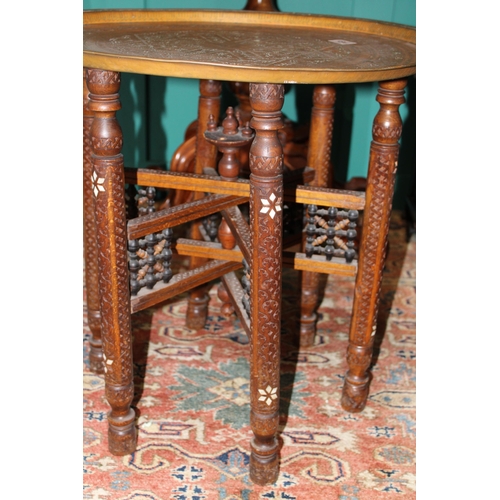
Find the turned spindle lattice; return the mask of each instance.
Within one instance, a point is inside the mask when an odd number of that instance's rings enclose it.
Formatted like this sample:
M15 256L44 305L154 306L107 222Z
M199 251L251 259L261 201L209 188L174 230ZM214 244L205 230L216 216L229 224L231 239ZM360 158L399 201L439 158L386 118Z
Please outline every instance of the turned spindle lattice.
M130 280L130 290L132 295L136 295L141 288L153 289L156 284L161 281L168 283L173 275L170 265L172 254L171 246L173 237L173 232L171 228L167 228L161 232L147 235L145 238L134 240L129 240L128 245Z
M138 188L138 193L135 197L139 217L155 211L155 205L156 189L153 187L148 187L144 189L142 188Z
M358 210L352 210L346 211L331 207L327 209L320 209L315 205L308 205L307 210L307 224L305 230L307 235L305 249L305 254L309 259L314 254L320 254L325 256L328 261L335 257L343 257L348 264L358 257L355 248L355 240L357 236L356 225L359 215Z
M130 289L131 295L136 295L142 288L153 289L156 284L161 281L168 283L172 277L173 273L170 267L172 256L171 248L173 236L173 232L170 227L160 232L146 235L144 238L139 239L129 240L127 245L128 255L128 263L130 274ZM154 187L148 187L144 188L139 188L135 197L136 206L139 216L143 216L155 212L155 199L156 191Z
M205 241L210 241L214 242L217 241L218 229L221 221L221 217L219 213L215 213L203 219L201 224L200 231Z

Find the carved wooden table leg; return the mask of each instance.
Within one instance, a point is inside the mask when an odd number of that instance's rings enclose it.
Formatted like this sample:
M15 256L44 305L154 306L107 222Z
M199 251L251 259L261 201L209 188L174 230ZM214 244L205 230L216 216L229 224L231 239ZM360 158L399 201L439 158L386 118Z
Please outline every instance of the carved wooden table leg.
M316 85L314 89L309 140L307 164L316 171L315 178L309 185L319 187L328 187L331 148L333 128L333 116L336 93L334 87L330 85ZM319 273L302 272L301 297L300 346L313 346L316 327L316 310L318 306L319 294Z
M198 110L197 144L196 148L195 173L202 174L204 167L216 168L217 150L216 146L206 141L204 135L211 114L218 120L220 113L220 103L222 88L221 82L212 80L200 80L200 94ZM205 327L209 300L206 286L201 286L192 290L189 296L186 317L186 326L191 329L199 330ZM191 225L191 238L200 240L202 239L197 221ZM206 259L195 257L191 257L190 268L193 269L205 263ZM194 192L194 199L201 199L204 195L200 192Z
M135 413L130 406L134 395L130 313L129 280L127 262L127 241L122 148L122 133L115 116L120 107L119 96L120 74L115 72L87 69L87 84L90 92L89 110L95 114L91 129L92 159L92 194L95 198L99 276L99 287L101 295L102 335L106 398L112 409L108 415L108 443L110 452L115 455L124 455L132 453L135 449L136 440Z
M380 104L380 109L373 122L373 140L371 144L365 209L361 244L353 307L353 313L347 357L349 367L345 380L341 402L344 409L353 412L362 411L366 403L370 380L369 367L371 362L379 301L380 288L385 257L394 185L399 149L398 143L402 130L402 122L399 112L399 106L405 102L404 93L406 79L380 83L377 100Z
M250 125L255 129L256 135L250 150L250 224L252 236L252 255L250 265L250 295L251 313L250 370L251 414L250 419L254 437L251 444L250 477L253 482L263 485L276 482L279 471L277 429L278 431L280 391L279 385L280 375L281 284L283 172L283 154L277 132L283 125L280 111L284 101L284 86L275 84L250 84L250 97L253 118Z
M100 297L99 297L98 274L96 234L94 199L92 187L92 180L91 145L90 132L94 114L88 109L89 99L84 69L83 82L83 170L84 232L85 276L87 302L87 309L88 325L91 332L89 356L90 369L96 373L104 373L101 332Z

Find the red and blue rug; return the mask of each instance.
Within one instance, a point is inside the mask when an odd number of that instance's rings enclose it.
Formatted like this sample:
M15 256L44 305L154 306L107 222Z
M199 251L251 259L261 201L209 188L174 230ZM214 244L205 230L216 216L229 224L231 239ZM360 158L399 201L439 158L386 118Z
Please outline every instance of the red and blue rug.
M251 483L248 476L249 444L252 434L249 423L249 373L247 340L238 320L221 317L216 283L212 288L209 315L205 329L197 332L185 328L186 295L133 316L135 380L136 396L133 404L138 417L138 449L132 456L114 457L107 450L106 402L103 377L89 372L87 345L89 334L84 306L83 413L83 498L97 500L307 500L312 499L367 500L416 499L416 314L416 242L406 240L406 224L399 213L394 213L391 224L389 255L384 273L381 306L370 396L365 410L359 414L349 414L340 407L340 396L347 365L345 360L354 287L354 279L331 276L325 279L316 344L309 348L299 348L297 342L300 280L298 272L284 270L282 339L280 440L282 444L280 474L276 484L262 487Z

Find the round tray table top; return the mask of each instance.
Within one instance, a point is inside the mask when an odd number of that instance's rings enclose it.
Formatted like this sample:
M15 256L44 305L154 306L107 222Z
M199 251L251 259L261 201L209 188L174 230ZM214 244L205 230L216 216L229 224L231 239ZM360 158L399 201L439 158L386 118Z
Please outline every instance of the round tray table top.
M340 17L269 12L202 10L146 10L116 10L84 11L83 48L83 63L85 67L152 75L262 83L343 83L388 80L410 76L416 72L416 31L413 27L377 21Z

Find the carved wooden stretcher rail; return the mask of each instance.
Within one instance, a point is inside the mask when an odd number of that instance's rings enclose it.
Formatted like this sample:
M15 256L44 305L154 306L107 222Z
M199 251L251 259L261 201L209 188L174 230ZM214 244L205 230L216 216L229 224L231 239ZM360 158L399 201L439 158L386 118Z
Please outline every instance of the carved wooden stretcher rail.
M91 344L91 365L96 372L105 371L106 396L111 408L108 417L108 449L117 456L134 452L136 444L135 414L130 405L134 396L130 314L221 276L224 287L219 296L239 314L249 338L250 380L250 422L254 436L251 442L250 477L258 485L275 482L279 473L278 433L280 390L281 273L284 264L306 271L303 286L310 291L318 270L357 276L347 356L348 368L342 395L342 407L349 411L361 411L366 403L382 273L402 125L398 107L404 102L405 79L415 73L415 29L383 22L336 17L263 12L174 10L85 11L84 16L84 195L86 276ZM283 149L277 132L284 126L281 113L285 82L325 84L315 96L315 116L330 116L335 96L326 87L331 84L380 81L377 99L381 107L373 122L366 195L323 188L315 180L325 177L324 145L331 140L331 126L311 127L310 165L317 173L310 185L283 185ZM123 172L122 133L118 123L120 72L200 79L200 92L195 175L146 171ZM219 177L201 173L215 170L219 142L216 146L203 134L220 113L221 81L249 82L249 98L253 115L249 124L255 135L249 149L249 180L236 179L230 161L219 166ZM143 216L127 221L124 186L126 182L144 186L195 191L193 203L151 213L147 202ZM283 215L285 202L308 205L307 255L283 253ZM217 242L183 239L173 242L168 228L217 212L223 214ZM170 277L169 260L173 251L187 255L201 264L196 268ZM351 262L356 214L364 210L358 259ZM249 202L248 223L237 206ZM233 272L245 266L241 284ZM234 133L226 126L221 135ZM129 261L134 284L130 285Z
M211 175L206 175L157 171L149 171L145 169L135 169L127 168L125 172L125 179L127 183L145 186L153 186L166 189L171 188L187 189L192 191L207 192L230 195L248 198L250 193L250 181L246 179L238 179L234 181L225 181ZM296 185L284 189L284 200L304 204L313 204L323 206L332 204L348 209L363 210L365 205L365 193L361 192L323 188L311 186Z

